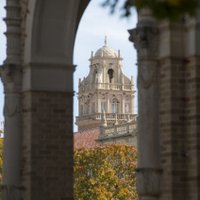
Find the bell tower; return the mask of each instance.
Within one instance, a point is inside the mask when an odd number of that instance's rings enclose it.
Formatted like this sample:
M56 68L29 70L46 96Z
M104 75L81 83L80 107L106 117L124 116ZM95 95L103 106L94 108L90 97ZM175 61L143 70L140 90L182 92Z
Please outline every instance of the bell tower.
M102 120L103 114L108 126L116 123L123 123L129 120L133 120L135 118L134 109L134 86L133 77L129 78L123 74L122 69L122 58L120 54L120 51L116 52L111 48L107 44L107 37L105 37L104 45L99 49L95 53L91 52L90 63L90 70L88 76L83 78L84 79L79 79L78 103L79 109L79 115L76 119L76 123L79 131L87 129L94 128L100 126Z

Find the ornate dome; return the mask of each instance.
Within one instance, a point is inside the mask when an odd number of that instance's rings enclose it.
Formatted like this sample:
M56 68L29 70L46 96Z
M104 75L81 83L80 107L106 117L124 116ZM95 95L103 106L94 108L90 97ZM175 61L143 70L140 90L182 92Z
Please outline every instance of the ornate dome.
M104 46L96 51L95 56L96 57L101 57L104 56L102 57L116 58L117 57L117 53L112 49L109 47L105 45Z
M107 46L107 38L105 38L105 40L104 44L105 42L104 46L97 50L95 54L95 57L100 57L104 56L102 57L113 58L117 58L117 53L111 48Z

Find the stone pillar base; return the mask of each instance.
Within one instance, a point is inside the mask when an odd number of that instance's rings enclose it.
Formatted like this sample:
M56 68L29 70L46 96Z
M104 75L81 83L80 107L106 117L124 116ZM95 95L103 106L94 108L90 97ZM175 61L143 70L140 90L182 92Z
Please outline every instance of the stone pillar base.
M21 186L11 185L2 185L1 188L2 195L3 199L8 200L6 199L10 200L8 199L14 199L18 200L22 199L22 192L23 192L25 188Z
M141 198L141 200L156 200L158 196L160 193L160 179L161 169L147 168L138 168L136 172L136 183L138 192Z

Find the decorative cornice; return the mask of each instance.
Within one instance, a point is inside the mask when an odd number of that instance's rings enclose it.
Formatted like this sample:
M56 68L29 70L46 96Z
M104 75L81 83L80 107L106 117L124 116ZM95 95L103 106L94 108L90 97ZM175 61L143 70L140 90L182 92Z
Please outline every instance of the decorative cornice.
M138 72L138 86L139 88L148 89L154 84L158 77L158 73L157 64L143 64L139 67Z

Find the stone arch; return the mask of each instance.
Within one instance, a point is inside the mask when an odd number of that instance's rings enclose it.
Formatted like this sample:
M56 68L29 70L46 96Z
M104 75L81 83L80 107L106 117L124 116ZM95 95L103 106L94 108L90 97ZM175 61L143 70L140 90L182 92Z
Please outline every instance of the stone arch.
M4 187L4 199L9 199L13 197L20 199L73 199L73 182L72 178L73 166L73 129L72 120L73 94L73 73L75 66L72 64L74 40L79 21L86 7L89 2L85 0L68 1L62 0L57 1L51 0L47 0L41 1L37 0L20 2L16 0L12 0L7 3L7 21L7 41L8 47L7 54L7 58L4 63L2 75L5 89L6 103L6 108L13 108L14 114L5 113L6 122L8 129L9 137L5 138ZM8 149L14 149L17 151L11 151ZM8 23L12 21L18 23Z
M73 182L72 177L73 171L73 113L72 109L73 105L73 74L75 67L73 64L73 53L74 41L79 21L83 12L89 1L71 1L59 0L60 1L49 0L41 1L37 0L32 8L30 5L30 14L27 18L27 26L30 33L26 39L24 60L25 62L23 91L24 95L24 104L29 104L28 107L35 107L37 111L33 111L27 112L27 116L23 118L25 124L30 125L23 128L25 134L30 134L30 138L24 139L23 143L28 151L24 152L24 158L33 162L35 159L39 159L41 163L31 164L33 172L28 175L23 174L24 181L23 183L26 187L24 194L24 199L54 199L73 199ZM30 163L26 162L24 166L25 170L29 167ZM42 169L45 165L48 169L46 174ZM51 191L50 185L59 185ZM29 187L28 182L32 183L36 187ZM36 105L33 101L41 101ZM45 105L50 108L45 110ZM41 114L45 112L46 117ZM40 120L35 120L39 116ZM52 158L48 157L50 153ZM46 125L49 120L50 124ZM56 156L58 160L55 162Z
M1 77L4 83L5 95L5 110L6 130L9 134L5 139L6 147L4 152L6 167L4 167L4 199L17 199L36 200L45 199L52 200L59 199L73 200L72 183L72 156L73 152L72 135L72 99L73 93L72 84L74 67L72 61L73 45L77 27L81 16L89 1L83 0L28 0L9 0L6 7L7 11L6 21L7 25L7 57L1 70ZM198 133L200 121L199 114L200 107L199 98L200 87L199 82L200 73L199 66L199 59L200 55L198 34L200 30L199 21L199 11L194 19L186 18L183 23L173 24L166 22L158 24L147 10L141 10L137 28L130 31L131 38L135 43L138 53L139 60L138 64L139 68L138 85L140 89L140 113L138 126L140 139L138 145L140 149L139 153L138 188L142 199L192 199L196 199L200 193L199 182L200 161L199 146L200 137ZM160 156L162 160L162 166L163 172L160 183ZM158 88L158 71L162 75L159 86L164 90ZM158 107L158 90L161 97ZM160 117L162 123L160 128L158 121ZM161 141L161 153L158 145ZM191 162L185 163L187 157ZM59 37L57 43L53 40ZM162 111L157 115L162 106ZM159 140L159 132L162 139ZM47 45L48 49L43 47Z
M25 58L24 56L26 62L45 62L45 59L50 62L61 62L65 63L67 62L72 63L73 53L74 40L79 21L88 3L87 1L73 1L66 2L63 0L59 0L59 2L49 1L40 1L34 0L29 3L28 11L31 13L27 15L25 30L27 34L25 45Z
M73 162L73 130L72 126L73 118L72 112L73 92L73 72L75 67L72 62L74 41L77 29L81 16L89 2L81 0L72 0L68 1L64 0L35 0L21 5L18 0L10 0L7 7L8 19L19 23L7 23L8 30L7 35L8 46L7 57L4 67L4 82L6 90L6 106L9 108L14 105L14 115L10 115L6 112L6 122L8 125L10 135L15 135L19 142L16 144L13 136L7 139L7 146L14 145L16 149L21 150L14 154L8 153L7 156L12 158L8 166L16 160L18 165L13 173L16 177L17 182L9 176L9 172L12 168L8 168L8 176L4 183L4 191L5 199L10 199L13 195L19 199L33 200L33 199L42 200L46 199L51 200L60 199L73 200L72 176L73 172L72 166ZM152 178L152 173L157 179L157 173L152 165L151 158L155 158L154 153L155 148L150 152L152 157L147 159L143 153L141 161L148 165L140 165L139 173L141 182ZM141 27L137 30L133 31L133 36L138 40L142 39L140 34L152 34L152 30L145 27L144 31ZM152 192L142 190L144 196L153 196ZM142 41L143 47L153 44L147 41ZM16 33L15 37L11 34L13 29L14 26ZM159 193L156 186L156 190L153 194L156 197ZM146 141L147 146L155 138ZM23 22L19 21L21 14L23 14ZM24 13L20 13L20 5ZM147 16L145 15L140 19L142 20ZM140 40L137 44L136 45L142 44ZM146 123L146 128L151 127ZM144 87L150 87L148 83ZM147 53L143 51L139 53Z
M3 190L4 190L4 199L9 199L13 197L30 200L35 199L39 200L42 199L64 199L68 200L73 199L72 177L73 143L72 117L73 79L73 72L75 67L72 62L74 41L79 21L89 1L85 0L75 0L71 1L61 0L56 1L52 0L46 0L42 1L38 0L25 1L9 0L7 8L7 19L17 23L9 23L7 20L7 40L8 46L7 57L3 71L3 79L5 87L6 104L6 108L13 108L14 114L11 115L6 113L6 121L10 137L6 139L6 151L4 173L5 174ZM12 31L14 27L16 36Z

